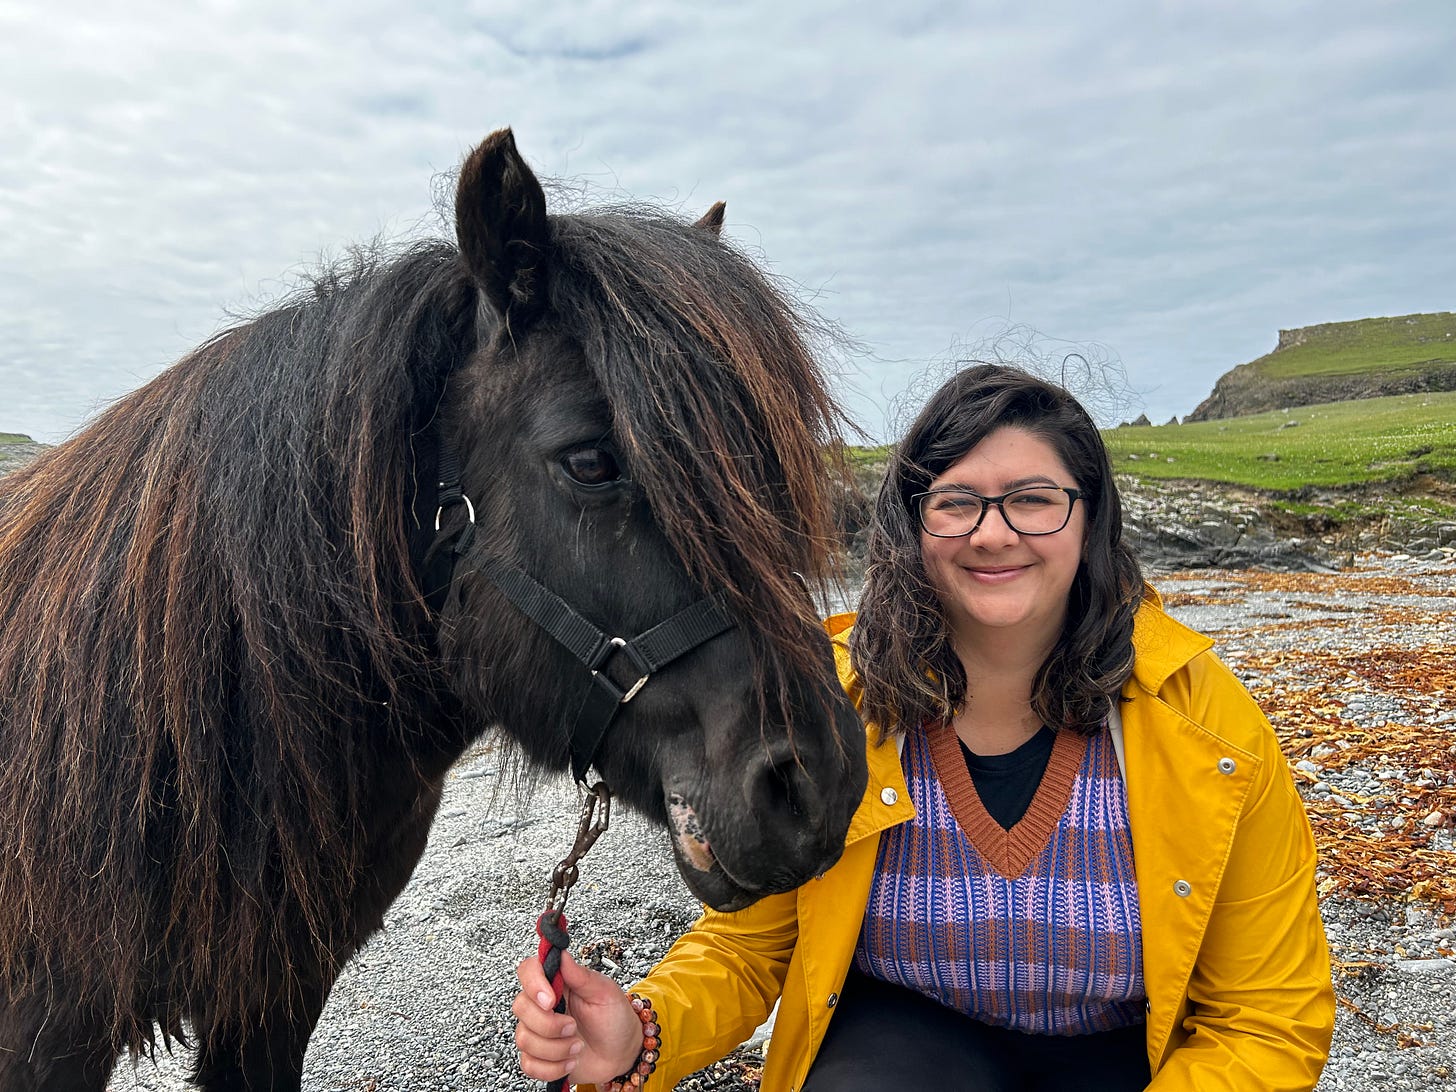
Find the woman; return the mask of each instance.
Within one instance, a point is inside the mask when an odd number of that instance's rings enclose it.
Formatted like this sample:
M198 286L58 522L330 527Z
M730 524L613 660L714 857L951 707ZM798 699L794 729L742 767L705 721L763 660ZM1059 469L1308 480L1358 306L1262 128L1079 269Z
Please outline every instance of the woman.
M1122 540L1121 509L1109 462L1095 423L1067 392L1016 369L986 364L961 371L932 397L899 447L877 501L861 613L830 619L843 679L869 724L870 784L839 862L821 878L733 914L706 913L639 985L638 1012L612 980L566 962L567 1016L551 1012L551 994L534 959L522 963L516 1040L527 1076L603 1082L634 1071L666 1089L741 1042L780 1003L761 1086L766 1090L921 1088L1016 1089L1313 1089L1327 1055L1335 1014L1328 955L1317 906L1311 830L1271 726L1203 638L1167 616Z

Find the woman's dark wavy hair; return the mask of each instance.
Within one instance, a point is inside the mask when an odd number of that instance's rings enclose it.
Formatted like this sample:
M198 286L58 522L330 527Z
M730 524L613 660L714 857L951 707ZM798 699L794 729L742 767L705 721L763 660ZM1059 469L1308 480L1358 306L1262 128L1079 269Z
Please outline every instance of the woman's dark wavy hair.
M1002 426L1020 426L1049 442L1074 477L1086 508L1086 550L1071 590L1065 628L1033 683L1032 708L1050 727L1090 733L1098 728L1133 667L1132 629L1143 586L1138 561L1124 543L1120 500L1101 434L1083 406L1063 388L1014 367L988 363L962 369L932 396L894 453L876 501L868 540L866 582L849 647L862 689L862 714L890 734L929 722L949 719L966 698L967 681L938 599L921 562L919 522L911 500L989 434Z

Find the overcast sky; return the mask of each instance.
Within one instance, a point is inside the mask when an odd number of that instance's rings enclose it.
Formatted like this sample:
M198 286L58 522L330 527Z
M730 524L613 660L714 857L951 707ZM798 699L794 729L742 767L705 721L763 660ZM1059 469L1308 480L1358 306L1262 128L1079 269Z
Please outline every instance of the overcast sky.
M718 198L728 201L727 233L856 340L838 389L857 420L876 437L893 434L913 377L958 355L974 355L1007 330L1045 357L1077 347L1120 363L1137 398L1103 412L1162 420L1191 411L1224 370L1273 349L1279 327L1456 308L1456 2L1228 0L830 3L826 0L402 3L0 1L0 428L54 441L242 312L255 310L348 242L442 232L433 196L466 151L491 129L510 124L532 166L601 198L650 198L693 217Z

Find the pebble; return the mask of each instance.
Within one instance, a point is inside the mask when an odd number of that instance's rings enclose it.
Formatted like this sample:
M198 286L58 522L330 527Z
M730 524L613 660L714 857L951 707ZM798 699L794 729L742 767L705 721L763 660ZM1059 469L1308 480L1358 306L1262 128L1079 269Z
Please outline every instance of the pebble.
M1445 958L1397 960L1394 965L1398 970L1412 974L1437 974L1449 976L1456 976L1456 960Z

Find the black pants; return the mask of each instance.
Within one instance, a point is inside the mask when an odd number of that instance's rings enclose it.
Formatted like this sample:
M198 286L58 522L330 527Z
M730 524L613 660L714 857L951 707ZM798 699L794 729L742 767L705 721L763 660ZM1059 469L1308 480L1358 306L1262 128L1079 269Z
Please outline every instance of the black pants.
M865 976L852 969L802 1092L882 1092L886 1089L934 1092L1130 1092L1145 1089L1150 1080L1144 1024L1113 1031L1076 1036L1031 1035L982 1024L914 992Z

